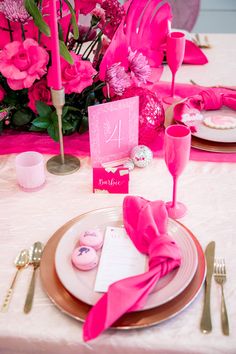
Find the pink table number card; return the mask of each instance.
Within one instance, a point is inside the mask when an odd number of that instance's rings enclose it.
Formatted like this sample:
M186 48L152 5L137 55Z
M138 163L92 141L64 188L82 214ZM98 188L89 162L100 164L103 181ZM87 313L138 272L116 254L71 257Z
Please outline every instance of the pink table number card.
M89 123L90 147L91 158L93 166L102 164L102 163L126 157L128 157L132 148L138 144L139 107L139 97L132 97L130 98L88 107Z

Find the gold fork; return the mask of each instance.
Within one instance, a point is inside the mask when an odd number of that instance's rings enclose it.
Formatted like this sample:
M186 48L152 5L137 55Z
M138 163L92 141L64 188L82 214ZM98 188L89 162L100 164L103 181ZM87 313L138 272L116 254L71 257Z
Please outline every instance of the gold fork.
M200 38L200 35L197 33L196 33L194 38L193 36L193 40L196 45L200 48L204 48L206 49L211 48L211 43L210 45L208 37L206 34L204 37L204 42L203 44Z
M229 335L229 325L227 311L225 302L223 286L226 281L226 271L225 260L223 259L216 259L214 263L214 278L217 284L218 283L221 287L221 297L222 295L221 304L221 319L222 331L224 335Z

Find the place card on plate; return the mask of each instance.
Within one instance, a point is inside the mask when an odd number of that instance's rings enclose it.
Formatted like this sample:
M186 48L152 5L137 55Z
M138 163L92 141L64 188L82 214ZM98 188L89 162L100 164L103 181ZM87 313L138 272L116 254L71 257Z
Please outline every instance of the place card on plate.
M138 144L139 109L139 97L132 97L130 98L124 99L98 105L88 107L89 128L91 161L93 166L103 164L101 163L123 158L129 156L132 148Z
M137 275L146 272L147 257L139 252L135 247L131 240L127 234L124 228L114 227L106 227L105 237L100 260L94 290L97 292L107 292L109 285L117 281L128 277Z
M129 169L124 167L93 167L93 192L96 193L122 193L127 194L129 191Z

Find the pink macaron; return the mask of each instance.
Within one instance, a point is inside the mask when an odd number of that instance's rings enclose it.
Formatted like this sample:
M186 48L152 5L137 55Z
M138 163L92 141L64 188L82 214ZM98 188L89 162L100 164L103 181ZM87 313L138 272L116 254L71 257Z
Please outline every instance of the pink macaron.
M76 247L73 252L72 255L72 262L75 267L81 270L88 270L92 269L97 266L98 262L98 257L96 252L92 247L82 246L80 247Z
M94 248L96 250L100 249L102 247L103 243L103 236L102 232L98 229L91 229L82 233L79 238L79 242L80 246L86 246Z

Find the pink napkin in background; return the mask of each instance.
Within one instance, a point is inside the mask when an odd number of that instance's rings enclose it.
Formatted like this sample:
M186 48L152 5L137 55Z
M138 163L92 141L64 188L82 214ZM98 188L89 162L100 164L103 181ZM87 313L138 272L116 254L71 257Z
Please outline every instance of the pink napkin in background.
M183 62L184 64L201 65L208 63L208 59L207 58L201 49L193 42L189 40L186 40L186 44L184 58Z
M149 270L143 274L123 279L112 284L108 290L96 304L91 309L87 317L83 327L83 338L86 341L96 338L99 334L109 327L119 318L125 313L142 309L146 301L148 296L155 286L158 280L175 268L181 265L181 255L178 246L167 233L167 213L164 201L148 201L140 197L127 196L124 200L123 205L123 220L126 231L137 249L141 252L149 256Z

